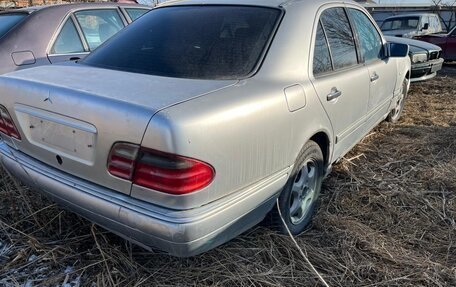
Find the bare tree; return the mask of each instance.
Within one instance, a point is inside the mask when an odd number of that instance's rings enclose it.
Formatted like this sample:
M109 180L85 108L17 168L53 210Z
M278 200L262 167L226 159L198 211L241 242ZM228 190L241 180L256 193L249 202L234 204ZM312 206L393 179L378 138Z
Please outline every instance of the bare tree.
M445 27L447 31L451 30L453 26L452 23L456 21L456 0L432 0L433 6L433 12L438 15L441 21ZM450 18L445 20L443 17L443 12L449 12L450 14Z

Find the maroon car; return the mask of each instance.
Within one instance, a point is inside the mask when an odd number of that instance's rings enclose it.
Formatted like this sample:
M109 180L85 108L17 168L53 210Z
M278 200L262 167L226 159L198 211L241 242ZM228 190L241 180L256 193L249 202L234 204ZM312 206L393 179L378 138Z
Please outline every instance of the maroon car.
M447 61L456 61L456 27L454 27L449 33L445 34L433 34L417 37L416 39L434 44L440 46L442 49L442 57Z

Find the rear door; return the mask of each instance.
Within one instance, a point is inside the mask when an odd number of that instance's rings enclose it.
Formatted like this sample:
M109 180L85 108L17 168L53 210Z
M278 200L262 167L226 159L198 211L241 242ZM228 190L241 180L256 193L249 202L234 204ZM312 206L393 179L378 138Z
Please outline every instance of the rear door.
M359 61L353 33L345 9L341 7L333 7L325 9L322 13L316 28L316 34L313 52L312 82L323 106L332 122L335 140L334 154L336 158L341 156L353 146L363 135L363 129L369 98L369 88L370 82L367 68Z
M124 19L118 8L104 8L98 9L80 10L70 14L56 37L48 55L49 60L53 63L65 61L72 61L79 60L83 58L123 28L127 25L126 19Z
M56 63L66 61L78 60L84 58L89 52L88 48L86 44L83 40L81 36L80 31L76 25L75 20L73 16L70 16L65 22L54 41L48 54L48 57L51 63Z
M383 119L383 116L387 113L393 95L396 82L397 70L395 63L390 63L390 59L386 57L382 38L378 30L369 17L361 10L349 7L348 11L354 27L355 34L359 44L361 58L368 70L370 83L370 95L367 110L367 121L366 128L369 129Z

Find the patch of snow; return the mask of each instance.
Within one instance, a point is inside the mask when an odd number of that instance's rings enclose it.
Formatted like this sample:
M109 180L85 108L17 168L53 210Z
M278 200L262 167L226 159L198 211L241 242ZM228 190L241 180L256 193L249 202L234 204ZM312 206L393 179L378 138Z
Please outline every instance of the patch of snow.
M32 254L28 259L28 263L29 262L35 261L38 257L36 255Z

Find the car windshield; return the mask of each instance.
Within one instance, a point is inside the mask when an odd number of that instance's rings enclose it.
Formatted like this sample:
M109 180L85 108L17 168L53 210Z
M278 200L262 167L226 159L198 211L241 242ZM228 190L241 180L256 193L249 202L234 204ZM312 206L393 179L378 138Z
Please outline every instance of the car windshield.
M23 19L28 16L27 14L23 13L10 13L8 14L0 14L0 38L2 37L17 24Z
M401 17L399 18L395 18L387 20L383 23L381 29L382 31L401 30L414 30L418 28L419 22L419 17Z
M168 77L200 79L234 79L246 77L256 68L261 59L274 31L281 14L281 10L272 8L244 6L209 6L183 6L167 7L155 9L141 17L102 46L85 59L82 64L103 68Z

